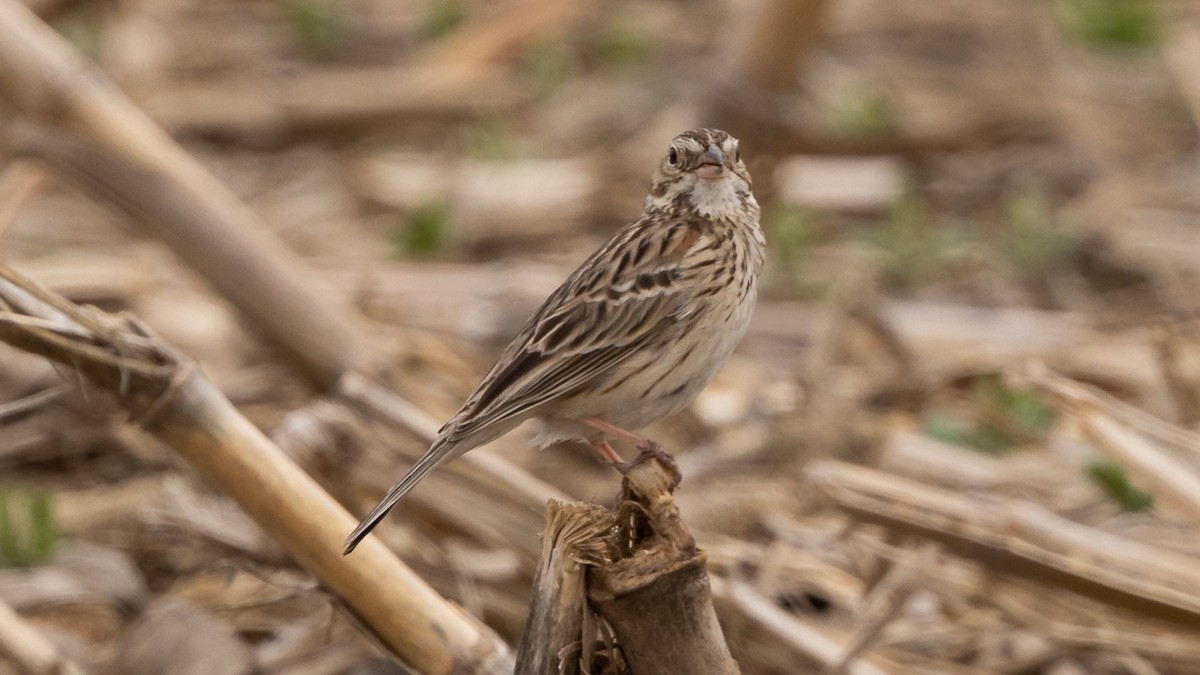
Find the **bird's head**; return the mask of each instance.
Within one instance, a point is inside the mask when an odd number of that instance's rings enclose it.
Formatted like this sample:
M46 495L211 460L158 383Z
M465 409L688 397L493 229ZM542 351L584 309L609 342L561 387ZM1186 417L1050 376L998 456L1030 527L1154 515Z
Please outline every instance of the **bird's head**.
M653 177L646 203L647 210L674 210L684 212L693 211L705 217L732 216L750 209L757 213L758 206L751 192L751 178L742 160L737 139L720 129L699 129L685 132L674 138Z

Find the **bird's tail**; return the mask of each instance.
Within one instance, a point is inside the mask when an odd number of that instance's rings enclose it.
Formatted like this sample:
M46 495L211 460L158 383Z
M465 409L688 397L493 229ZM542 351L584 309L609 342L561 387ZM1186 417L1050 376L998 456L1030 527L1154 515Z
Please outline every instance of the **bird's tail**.
M400 482L393 486L379 504L375 506L346 539L342 555L348 555L408 492L413 488L433 469L441 463L452 456L453 444L448 443L443 439L438 439L413 467L409 471Z

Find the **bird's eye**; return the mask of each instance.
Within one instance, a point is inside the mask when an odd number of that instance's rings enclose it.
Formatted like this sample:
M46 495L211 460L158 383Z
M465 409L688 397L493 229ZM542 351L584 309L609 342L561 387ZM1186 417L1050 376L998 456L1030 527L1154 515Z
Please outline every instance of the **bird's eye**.
M679 160L677 148L671 147L668 154L668 163L673 166L677 165Z

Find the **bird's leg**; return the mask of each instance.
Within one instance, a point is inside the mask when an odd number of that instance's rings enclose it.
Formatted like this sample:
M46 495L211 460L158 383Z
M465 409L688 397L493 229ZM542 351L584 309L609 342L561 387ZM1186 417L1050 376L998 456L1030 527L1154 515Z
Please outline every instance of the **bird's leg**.
M658 445L653 441L635 433L609 423L597 417L590 417L580 420L585 424L589 425L598 430L623 439L631 443L640 450L645 450L652 446Z
M623 466L624 462L620 455L617 453L607 441L600 441L598 442L592 442L592 446L596 449L607 462L619 466Z
M672 474L671 490L678 486L682 479L682 475L675 459L656 442L607 422L597 417L591 417L580 420L585 424L611 435L622 438L630 442L644 454L652 456ZM604 447L615 456L616 452L605 442ZM596 446L603 454L607 453L600 446Z

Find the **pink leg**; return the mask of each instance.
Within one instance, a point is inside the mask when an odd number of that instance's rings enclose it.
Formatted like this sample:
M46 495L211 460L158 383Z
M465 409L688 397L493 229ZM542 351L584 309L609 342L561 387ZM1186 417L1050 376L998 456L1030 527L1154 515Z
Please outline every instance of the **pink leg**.
M616 437L621 438L631 443L639 449L646 449L656 445L653 441L634 433L611 424L597 417L591 417L580 420L584 423L596 429Z
M608 442L603 441L591 444L599 452L606 461L612 464L620 465L624 464L624 462L620 455L614 450Z
M672 473L672 491L681 481L682 475L674 458L661 447L658 443L634 433L611 424L599 418L593 417L581 419L583 423L613 436L625 439L633 444L645 455L652 456ZM616 454L606 442L602 444L608 448L608 452ZM635 462L641 461L641 456Z

